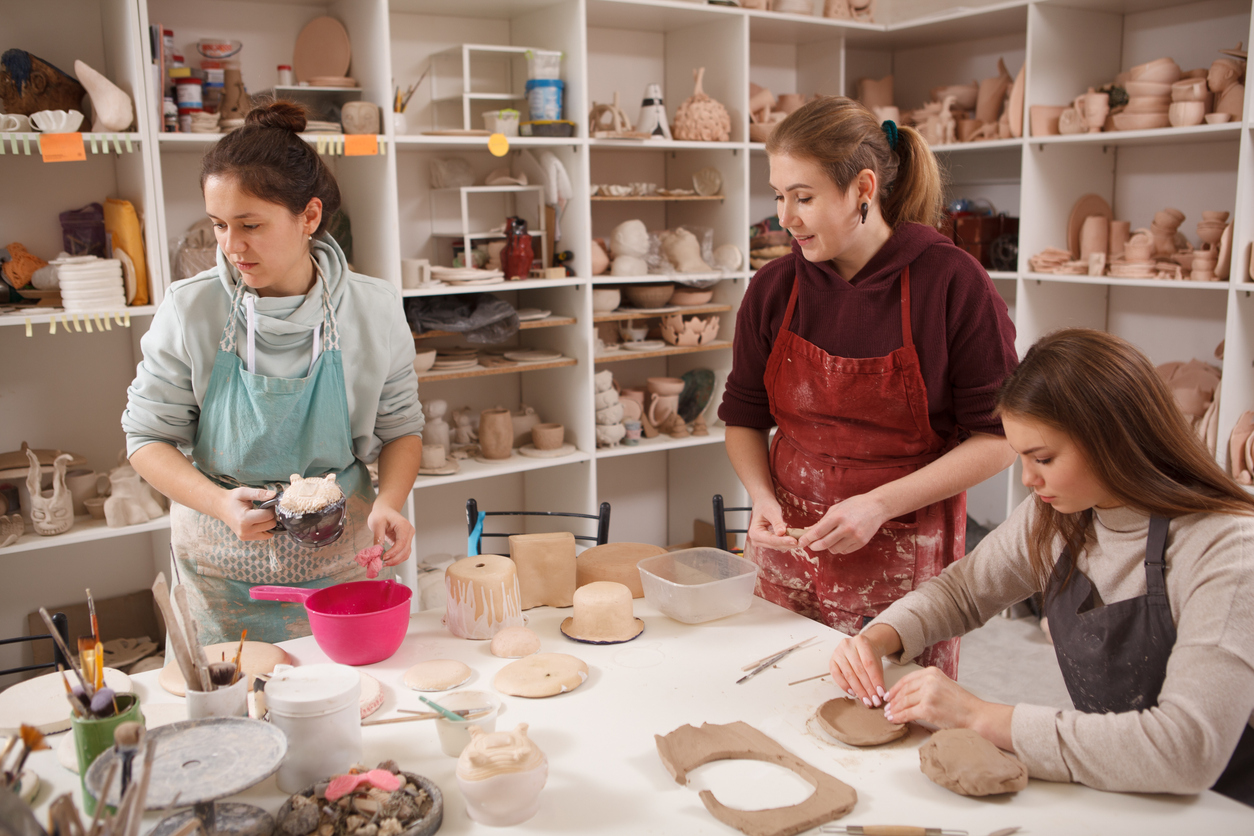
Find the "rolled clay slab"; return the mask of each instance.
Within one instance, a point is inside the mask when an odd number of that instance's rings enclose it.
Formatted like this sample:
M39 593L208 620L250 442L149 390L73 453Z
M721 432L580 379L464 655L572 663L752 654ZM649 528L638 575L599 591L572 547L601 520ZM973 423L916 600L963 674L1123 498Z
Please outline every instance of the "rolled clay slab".
M901 738L909 732L905 724L893 724L884 717L883 708L870 708L859 701L841 697L830 700L822 704L815 713L821 727L838 740L849 745L862 747L879 745Z
M985 796L1019 791L1026 787L1028 779L1026 767L1016 758L1004 752L974 731L967 729L950 729L936 732L919 750L921 771L935 783L958 794L968 796Z
M241 658L241 664L244 674L254 678L260 674L269 674L277 664L292 664L289 655L282 649L270 643L245 641ZM179 666L172 660L162 670L158 678L159 684L168 692L176 696L186 696L186 684ZM207 646L203 649L209 662L221 661L224 653L227 661L232 660L239 646L239 642L226 642ZM253 687L250 680L248 691Z
M581 553L576 561L576 585L582 587L593 582L608 581L620 583L630 588L633 598L643 598L644 594L637 564L642 559L666 553L666 548L650 544L621 542L596 546Z
M405 672L403 680L405 685L414 690L423 691L444 691L465 683L472 674L471 668L461 661L447 659L425 661L415 665Z
M588 677L588 667L582 660L566 654L554 653L542 653L532 655L506 665L495 677L494 685L497 690L507 695L529 698L544 698L571 691L579 687Z
M541 645L539 636L529 628L520 626L512 626L500 630L491 640L490 650L493 655L502 658L521 658L538 652Z

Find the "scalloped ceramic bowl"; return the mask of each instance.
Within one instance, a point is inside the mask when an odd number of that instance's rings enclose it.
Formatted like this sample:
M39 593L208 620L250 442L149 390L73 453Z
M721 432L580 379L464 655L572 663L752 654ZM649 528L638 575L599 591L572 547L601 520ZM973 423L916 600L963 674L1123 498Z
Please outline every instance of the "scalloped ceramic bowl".
M1144 130L1168 127L1170 123L1167 113L1125 113L1112 116L1115 129L1120 131L1135 130Z
M1171 84L1180 79L1182 72L1177 63L1169 57L1165 57L1133 67L1128 72L1129 82L1150 82Z
M44 110L31 114L31 121L38 130L45 133L72 133L78 130L84 117L81 112L74 110Z

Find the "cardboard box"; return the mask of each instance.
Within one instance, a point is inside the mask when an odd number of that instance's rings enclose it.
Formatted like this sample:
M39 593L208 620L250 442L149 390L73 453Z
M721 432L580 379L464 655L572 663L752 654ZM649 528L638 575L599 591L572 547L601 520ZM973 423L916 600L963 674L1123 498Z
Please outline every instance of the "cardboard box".
M102 641L146 636L164 646L165 630L150 589L140 591L109 599L95 599L97 617ZM79 602L46 607L49 613L62 612L68 617L70 651L76 652L76 637L91 635L90 617L86 600ZM49 641L30 642L32 661L23 664L40 664L53 662L53 643ZM37 610L27 615L28 635L47 635L47 628Z

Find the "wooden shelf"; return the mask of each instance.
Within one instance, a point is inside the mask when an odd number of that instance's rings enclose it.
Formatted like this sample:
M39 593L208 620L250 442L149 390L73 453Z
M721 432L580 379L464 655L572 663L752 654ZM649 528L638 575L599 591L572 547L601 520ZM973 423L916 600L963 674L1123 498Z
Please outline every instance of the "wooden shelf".
M698 195L686 195L668 196L660 195L602 196L598 195L590 197L591 202L675 202L722 201L726 198L724 194L706 196Z
M541 320L520 322L520 330L527 330L572 325L577 324L577 319L573 317L560 317L552 316ZM414 339L419 340L440 337L459 336L461 332L436 330L425 332L421 334L413 334Z
M594 359L594 363L598 364L659 357L726 349L731 349L732 341L716 341L705 345L680 347L674 346L653 351L620 351L609 354L597 355Z
M491 463L468 459L460 460L458 472L444 476L420 475L415 479L414 490L444 486L455 483L539 470L590 461L592 457L589 453L577 450L566 456L551 458L525 457L515 450L509 459Z
M112 528L108 527L105 520L97 520L86 516L76 517L74 525L69 531L59 535L43 536L28 531L13 545L0 549L0 557L22 552L91 542L105 539L168 529L170 525L170 518L168 512L161 517L141 524Z
M572 357L548 362L520 363L510 366L487 367L474 369L419 373L418 378L420 384L431 382L525 372L565 367L577 365L577 360Z
M621 309L605 314L594 314L593 323L624 321L674 315L690 315L727 312L731 311L731 305L725 304L708 304L710 305L687 306L677 307L676 310L665 313L636 313Z
M463 286L452 285L436 281L431 282L429 286L403 289L400 295L405 298L478 293L489 293L519 291L534 289L582 285L586 280L576 277L568 277L560 279L536 279L502 280L498 282Z

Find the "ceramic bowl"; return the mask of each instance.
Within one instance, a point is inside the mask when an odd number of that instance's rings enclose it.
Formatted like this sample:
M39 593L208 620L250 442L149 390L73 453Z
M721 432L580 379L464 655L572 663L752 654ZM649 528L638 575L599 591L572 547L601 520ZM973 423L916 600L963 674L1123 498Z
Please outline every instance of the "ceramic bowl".
M1136 82L1153 82L1171 84L1178 80L1182 74L1180 68L1173 59L1166 57L1132 67L1129 71L1129 83Z
M640 308L659 308L665 306L670 299L674 291L674 283L668 282L664 283L634 284L624 287L624 292L628 301L634 306Z
M1173 85L1165 83L1138 81L1130 81L1124 86L1129 98L1142 97L1164 97L1169 96L1172 92Z
M1112 116L1115 130L1123 131L1132 130L1148 130L1168 127L1170 123L1167 113L1130 113L1126 112Z
M93 497L84 500L84 505L92 518L99 520L105 518L104 505L106 501L107 497Z
M1230 212L1219 210L1205 210L1201 212L1202 221L1206 222L1219 223L1226 223L1230 216Z
M705 305L712 299L713 290L699 290L680 286L676 288L669 301L669 305L688 306Z
M603 313L611 312L620 306L621 300L621 291L617 288L594 288L592 292L592 304L594 312Z
M1131 97L1123 113L1167 113L1171 102L1169 97Z
M84 118L81 112L74 110L43 110L30 115L31 121L39 131L47 133L72 133L78 130Z
M1029 107L1030 136L1047 136L1059 134L1059 119L1066 106L1056 106L1037 105Z
M1201 124L1205 115L1205 103L1201 101L1185 101L1183 102L1173 102L1170 106L1168 113L1170 124L1175 127L1183 127Z
M1187 78L1176 82L1169 87L1173 101L1203 101L1209 92L1205 78Z
M1205 115L1204 119L1207 124L1222 124L1230 122L1232 118L1232 115L1228 113L1211 113Z
M681 378L661 377L651 377L647 379L647 385L648 391L656 395L664 396L679 395L683 392L685 383Z
M430 370L436 360L438 351L435 348L416 352L413 363L415 372L420 374Z
M17 132L24 133L32 131L31 123L28 116L20 114L0 114L0 132Z
M560 448L564 442L565 430L564 425L555 423L545 423L534 425L531 431L533 445L540 450L550 450Z
M1154 214L1153 223L1166 229L1173 230L1183 222L1186 216L1182 211L1173 207L1166 207Z

